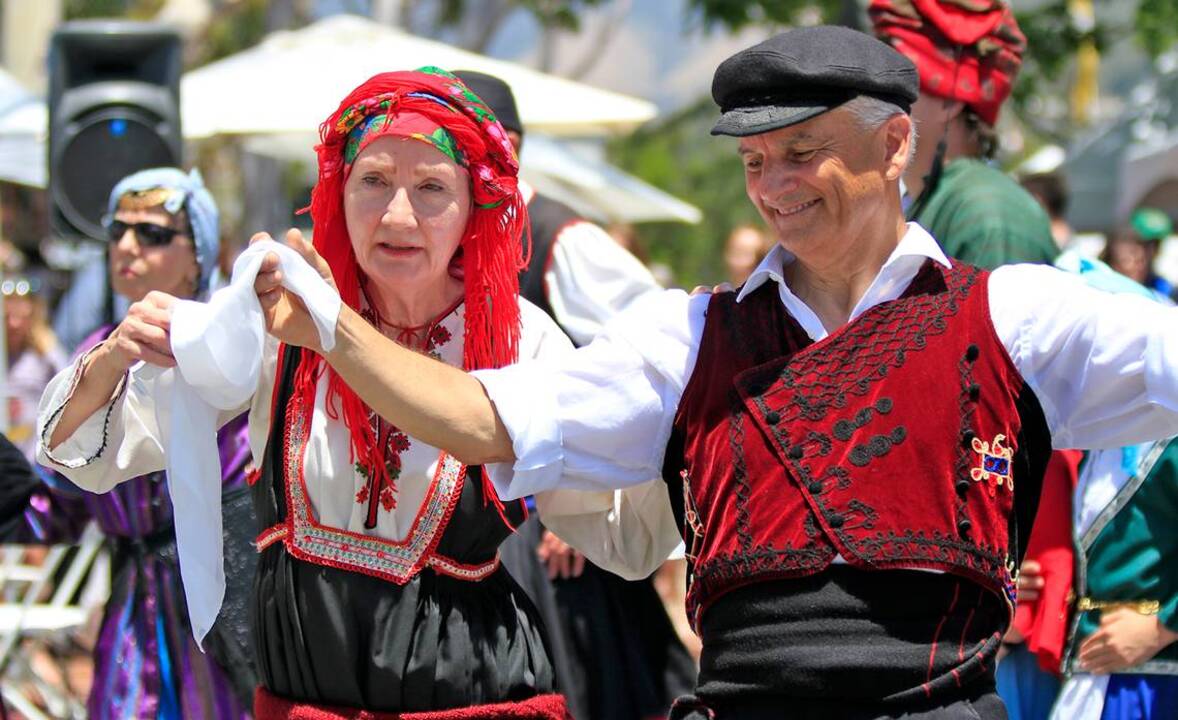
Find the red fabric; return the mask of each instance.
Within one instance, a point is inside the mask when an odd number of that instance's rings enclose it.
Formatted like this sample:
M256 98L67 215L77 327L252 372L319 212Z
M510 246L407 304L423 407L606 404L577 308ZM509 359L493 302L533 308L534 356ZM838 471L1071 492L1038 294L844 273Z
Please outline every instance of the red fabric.
M392 121L384 124L373 132L366 133L360 142L357 152L361 151L378 138L386 136L390 136L408 139L416 139L435 147L437 146L427 138L439 128L438 124L429 118L414 112L401 112L395 116Z
M868 8L876 34L912 60L918 69L922 93L966 103L984 121L992 125L996 122L1002 104L1010 94L1027 42L1008 6L1000 0L872 0Z
M349 131L370 114L386 114L391 124L399 113L414 113L450 131L468 164L474 203L460 248L466 303L464 349L464 363L466 370L504 366L516 362L521 329L518 302L518 271L528 263L520 242L527 220L524 201L517 185L518 162L501 126L478 99L456 77L435 70L390 72L376 75L352 91L320 127L321 143L317 146L319 173L310 208L315 227L314 247L330 266L342 299L352 309L360 310L361 276L346 226L342 194L348 167L343 154ZM370 423L368 409L337 373L313 353L305 353L295 378L295 393L312 405L318 377L325 371L329 373L328 408L342 407L343 419L351 434L353 458L382 480L381 486L394 486ZM503 512L502 504L485 477L485 498Z
M697 625L707 605L723 592L753 582L819 573L840 553L852 566L867 569L935 569L965 577L1012 601L1009 529L1014 499L1009 483L981 473L987 459L972 441L1017 451L1023 422L1015 403L1024 385L990 323L986 272L959 263L947 271L929 263L902 299L877 306L817 344L785 313L772 284L736 304L732 292L711 299L695 372L685 391L675 423L684 444L687 525L698 527L689 546L695 559L688 597L689 614ZM1015 481L1038 482L1041 471L1019 454L1010 462Z
M1045 583L1037 600L1019 601L1013 625L1023 637L1028 650L1037 656L1038 664L1044 671L1059 675L1068 627L1068 608L1067 597L1073 586L1074 554L1072 531L1072 500L1082 452L1074 450L1053 452L1044 480L1040 504L1024 560L1034 560L1040 564Z
M557 694L539 695L524 701L492 704L446 710L398 713L379 712L299 702L278 697L260 687L256 689L254 711L256 720L571 720L564 697Z

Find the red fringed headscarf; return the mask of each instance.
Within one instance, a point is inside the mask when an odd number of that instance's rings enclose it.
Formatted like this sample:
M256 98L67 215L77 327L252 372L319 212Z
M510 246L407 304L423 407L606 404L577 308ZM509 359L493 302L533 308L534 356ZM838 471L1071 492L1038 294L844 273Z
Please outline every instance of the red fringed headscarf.
M314 247L330 266L343 303L360 312L361 274L346 227L343 190L357 146L354 139L349 149L349 135L358 125L379 115L376 122L389 126L399 113L414 113L445 129L452 137L469 172L473 204L461 243L465 290L464 370L502 367L517 361L521 326L518 298L518 273L527 263L520 240L527 223L526 206L517 185L518 162L508 137L490 109L456 77L435 67L416 70L377 74L351 92L320 127L320 143L317 147L319 173L310 206L314 227ZM351 437L354 463L393 487L368 417L370 410L334 370L328 367L327 413L334 418L337 400ZM317 382L325 367L321 356L306 352L296 374L294 393L313 404ZM502 506L493 488L485 481L484 494L502 511Z
M933 96L964 102L985 122L992 126L996 121L1002 104L1009 95L1021 64L1021 58L1026 46L1026 40L1008 6L1001 0L871 0L868 10L876 35L896 48L917 65L922 91Z

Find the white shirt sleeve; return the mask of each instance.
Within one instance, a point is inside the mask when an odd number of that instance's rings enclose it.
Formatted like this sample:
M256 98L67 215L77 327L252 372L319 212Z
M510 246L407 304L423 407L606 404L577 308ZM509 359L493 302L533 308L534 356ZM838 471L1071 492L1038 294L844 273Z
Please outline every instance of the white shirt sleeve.
M634 486L660 477L664 451L678 403L695 361L709 296L691 297L679 290L652 294L616 318L594 342L555 361L523 362L512 367L473 373L483 385L512 438L516 458L510 478L491 476L502 498L516 498L558 488L601 491Z
M660 364L665 364L668 377L641 358L630 344L637 330L653 318L648 313L687 312L687 296L677 293L652 299L653 306L635 318L623 319L592 345L592 358L604 357L603 347L623 350L596 380L579 373L565 375L556 364L544 365L526 362L505 370L475 373L485 384L500 413L512 434L518 457L515 467L494 464L486 468L501 495L535 494L537 508L546 527L581 552L596 565L630 580L649 576L681 542L661 473L662 454L689 369L680 338L691 337L690 326L662 337ZM568 340L540 310L522 302L525 327L552 326L533 353L526 352L530 343L525 337L520 353L533 359L590 368L577 362L579 351L570 354ZM583 402L596 388L598 396L593 407L600 410L602 403L617 402L614 420L577 428L577 422L594 422ZM521 451L528 436L539 440L538 454L528 458ZM546 388L567 388L582 400L565 404L569 394L554 398ZM572 458L577 477L567 482L562 474L570 470L565 458ZM521 422L536 429L532 436L511 429ZM647 405L642 411L635 412L635 399ZM544 418L542 408L559 414ZM501 392L511 400L497 400ZM635 367L621 370L627 361ZM696 320L702 329L703 313ZM658 326L650 324L646 336ZM545 460L560 458L550 466ZM523 487L538 488L524 493Z
M1078 277L1046 266L1015 265L1000 267L991 273L988 284L991 314L997 332L1017 368L1040 401L1056 448L1103 449L1132 445L1178 434L1178 309L1134 295L1115 294L1092 288Z
M68 438L52 451L48 449L48 440L56 426L63 408L74 392L79 380L78 369L85 355L53 377L43 394L38 413L38 462L60 472L81 488L98 493L107 492L119 483L138 476L165 469L165 455L156 410L157 402L166 402L170 395L175 370L140 363L127 374L108 404L94 413ZM262 457L269 428L270 403L278 345L271 337L266 345L258 390L249 406L249 440L255 457ZM244 406L218 414L218 426L223 425L248 408Z
M600 227L588 221L580 221L565 227L559 234L553 246L551 263L544 276L548 300L559 323L578 344L587 345L614 316L645 295L661 290L650 271L630 253L619 245Z
M589 492L566 490L547 491L536 495L537 508L545 525L563 540L580 551L596 565L629 580L643 579L654 572L682 542L669 502L667 485L661 477L627 488L613 491Z

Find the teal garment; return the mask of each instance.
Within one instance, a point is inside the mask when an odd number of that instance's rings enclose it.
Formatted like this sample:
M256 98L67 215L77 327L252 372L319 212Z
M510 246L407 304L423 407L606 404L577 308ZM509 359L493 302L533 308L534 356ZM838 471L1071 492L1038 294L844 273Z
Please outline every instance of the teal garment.
M1086 257L1075 250L1067 250L1057 257L1054 263L1057 268L1080 276L1089 286L1111 293L1136 295L1156 302L1160 300L1152 290L1117 272L1100 260Z
M1005 174L975 159L959 158L947 163L935 190L911 220L915 220L935 238L949 257L987 269L1014 263L1052 263L1060 251L1052 238L1049 218L1033 197Z
M1161 443L1139 446L1139 467L1146 470L1142 479L1139 472L1129 479L1077 544L1076 596L1104 601L1129 601L1156 600L1160 602L1159 620L1170 630L1178 631L1178 517L1178 438ZM1099 627L1101 612L1094 610L1078 614L1074 619L1063 667L1074 669L1079 645ZM1133 672L1178 675L1178 643L1173 643Z

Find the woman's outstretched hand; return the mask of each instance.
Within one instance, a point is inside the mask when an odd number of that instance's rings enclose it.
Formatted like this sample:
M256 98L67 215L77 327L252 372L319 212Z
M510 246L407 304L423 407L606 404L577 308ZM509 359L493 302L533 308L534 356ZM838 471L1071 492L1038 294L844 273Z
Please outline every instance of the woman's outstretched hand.
M300 298L282 286L283 277L278 256L274 253L268 253L264 259L255 281L255 290L265 317L268 332L286 344L305 347L321 353L322 349L318 330L311 316ZM327 263L297 229L289 229L284 236L284 243L304 258L332 288L337 289L330 268ZM272 239L268 233L257 233L251 239L250 244Z

